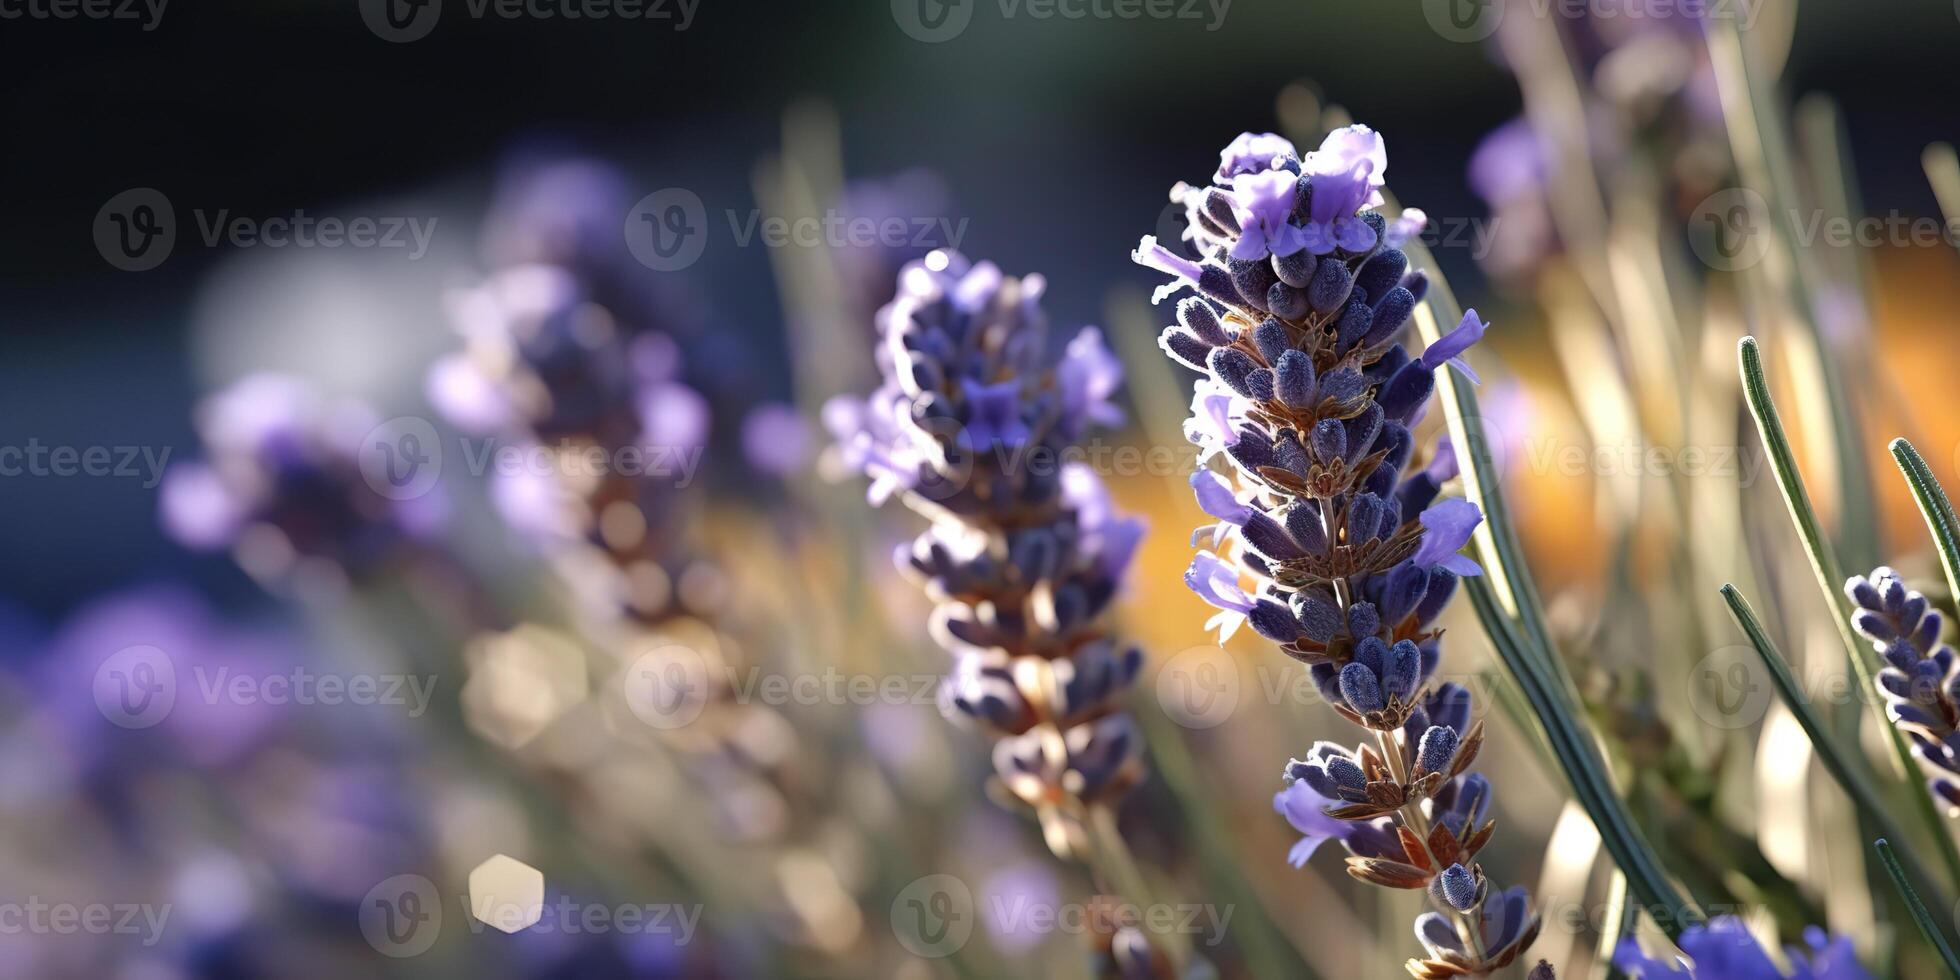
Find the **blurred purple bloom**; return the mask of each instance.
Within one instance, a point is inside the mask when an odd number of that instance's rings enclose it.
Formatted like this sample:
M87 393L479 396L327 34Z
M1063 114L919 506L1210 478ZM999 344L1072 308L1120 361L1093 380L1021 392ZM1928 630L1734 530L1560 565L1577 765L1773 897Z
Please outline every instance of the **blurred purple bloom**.
M812 435L808 424L792 406L772 403L758 406L750 411L743 421L742 440L745 457L753 468L765 474L780 477L796 473L808 462L812 449Z
M1623 937L1613 956L1614 966L1636 980L1871 980L1858 963L1847 937L1829 938L1814 926L1804 932L1809 953L1793 947L1785 949L1794 971L1786 976L1741 921L1733 916L1717 916L1706 925L1687 928L1677 943L1688 958L1670 962L1644 955L1635 937Z

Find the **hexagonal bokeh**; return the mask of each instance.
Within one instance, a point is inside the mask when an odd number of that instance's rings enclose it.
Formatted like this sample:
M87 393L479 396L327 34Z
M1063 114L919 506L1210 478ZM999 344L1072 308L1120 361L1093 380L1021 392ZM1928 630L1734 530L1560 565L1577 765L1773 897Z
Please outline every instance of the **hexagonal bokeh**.
M506 855L498 854L486 860L470 872L468 879L471 912L479 920L506 933L514 933L537 923L543 917L544 877L542 872Z

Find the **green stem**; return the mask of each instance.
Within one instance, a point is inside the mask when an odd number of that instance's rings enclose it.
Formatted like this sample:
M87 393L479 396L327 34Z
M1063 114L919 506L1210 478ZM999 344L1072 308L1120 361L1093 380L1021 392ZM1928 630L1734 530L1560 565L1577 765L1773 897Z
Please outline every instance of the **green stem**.
M1595 746L1554 695L1552 685L1525 650L1509 619L1499 611L1492 588L1480 577L1465 579L1470 597L1500 657L1518 679L1573 790L1574 795L1600 832L1602 843L1627 876L1630 889L1658 925L1675 938L1684 928L1706 921L1702 912L1668 877L1659 858L1605 777L1605 765Z
M1740 367L1746 401L1757 426L1772 469L1819 586L1833 612L1833 619L1862 693L1875 691L1876 654L1852 634L1850 601L1841 588L1846 579L1813 508L1770 392L1756 339L1746 336L1739 344ZM1914 808L1936 840L1951 883L1960 885L1960 855L1927 790L1921 785L1912 793ZM1903 733L1885 717L1875 700L1871 707L1893 750L1896 774L1912 782L1917 769ZM1908 481L1915 483L1915 495L1922 489L1908 466Z
M1882 838L1874 842L1882 863L1907 906L1915 922L1922 934L1938 951L1951 976L1960 977L1960 959L1935 925L1923 902L1908 882L1904 871L1892 848L1886 839Z

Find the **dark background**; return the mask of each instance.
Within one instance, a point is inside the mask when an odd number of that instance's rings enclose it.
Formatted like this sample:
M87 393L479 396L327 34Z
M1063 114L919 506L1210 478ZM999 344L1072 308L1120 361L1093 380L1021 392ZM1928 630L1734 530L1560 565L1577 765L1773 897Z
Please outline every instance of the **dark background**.
M151 33L132 21L0 20L0 91L8 150L0 156L0 444L147 445L196 456L190 413L197 395L227 374L190 340L202 291L231 255L180 239L172 259L150 273L118 272L96 253L90 232L97 209L126 187L158 187L180 210L221 208L243 215L380 213L365 201L438 198L478 205L509 148L544 138L625 160L647 189L685 185L701 195L711 214L752 208L755 162L779 146L782 110L808 96L826 99L840 114L848 174L865 177L925 165L953 187L952 215L971 217L963 249L1014 270L1046 271L1057 322L1095 322L1111 285L1155 283L1127 259L1176 178L1204 178L1233 133L1272 128L1275 92L1303 77L1387 136L1397 196L1438 216L1482 213L1463 183L1464 161L1482 134L1518 111L1516 86L1484 46L1439 38L1409 0L1235 0L1215 33L1194 21L1004 19L995 0L983 0L961 37L929 46L901 33L885 0L703 0L685 33L665 23L470 20L457 0L426 39L390 44L367 31L352 0L174 1ZM1947 0L1803 3L1787 78L1790 92L1831 91L1845 108L1867 211L1937 214L1918 165L1925 144L1955 137L1960 18ZM0 477L0 596L50 616L108 587L186 574L237 598L250 590L225 560L188 557L155 530L155 493L130 479ZM760 386L781 392L788 369L766 250L721 248L678 276L705 301L706 326ZM1468 257L1444 255L1458 291L1476 299L1485 288ZM378 377L419 372L406 360L369 365ZM435 307L397 311L413 321L440 319Z

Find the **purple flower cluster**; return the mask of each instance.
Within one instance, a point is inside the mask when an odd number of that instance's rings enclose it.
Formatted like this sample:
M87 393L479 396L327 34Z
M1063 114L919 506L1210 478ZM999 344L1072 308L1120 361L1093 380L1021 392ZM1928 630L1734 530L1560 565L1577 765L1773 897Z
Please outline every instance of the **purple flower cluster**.
M1209 622L1225 639L1243 623L1307 666L1334 710L1375 736L1356 750L1324 741L1288 766L1275 806L1304 836L1289 857L1302 865L1325 839L1340 839L1348 849L1350 874L1389 887L1428 889L1438 909L1419 918L1415 931L1431 955L1408 966L1419 977L1489 972L1514 960L1536 934L1538 921L1520 887L1493 896L1474 857L1491 835L1489 782L1467 770L1482 740L1466 689L1452 683L1431 685L1441 654L1435 620L1475 563L1458 553L1482 519L1474 503L1436 497L1457 469L1446 449L1418 468L1413 428L1424 414L1439 371L1447 364L1476 380L1460 357L1488 327L1471 311L1453 331L1414 356L1398 340L1427 284L1396 245L1411 229L1376 212L1387 158L1381 137L1364 126L1349 126L1303 158L1273 134L1244 134L1223 151L1213 186L1177 189L1202 259L1190 262L1146 236L1135 260L1175 277L1158 298L1189 288L1160 344L1174 360L1200 373L1185 430L1205 464L1222 458L1225 472L1202 465L1191 480L1198 504L1216 522L1196 530L1193 543L1204 545L1186 573L1186 584L1220 612Z
M871 477L870 498L875 505L896 495L934 524L896 555L900 567L919 578L937 604L933 634L957 659L942 697L949 712L970 719L996 738L995 766L1006 787L1029 806L1064 817L1070 805L1118 798L1141 778L1140 737L1119 702L1141 666L1141 652L1112 637L1103 621L1142 535L1141 522L1118 514L1093 470L1068 458L1070 448L1093 428L1121 422L1121 412L1110 402L1122 371L1094 328L1085 328L1055 356L1049 348L1040 277L1005 278L996 266L940 250L903 268L896 297L879 313L881 386L867 398L838 398L825 407L825 419L848 463Z
M654 328L654 305L588 226L626 212L618 176L596 164L562 162L516 179L491 223L493 252L512 258L476 286L451 296L451 316L465 347L431 366L426 395L447 420L467 432L488 437L521 465L499 466L490 472L492 501L509 524L555 554L597 554L600 561L563 563L593 577L579 591L632 619L650 622L683 610L690 595L685 578L695 567L676 542L686 517L677 488L692 478L706 442L710 411L704 398L679 380L681 352L672 338Z
M825 419L847 463L870 476L873 504L896 496L933 525L896 553L897 564L920 581L936 604L932 632L956 660L941 694L942 708L995 738L994 765L1002 787L1035 811L1056 854L1088 858L1086 809L1115 803L1144 777L1141 736L1120 702L1141 668L1142 652L1110 633L1105 618L1142 537L1142 522L1118 513L1096 472L1068 456L1091 430L1121 423L1122 413L1110 400L1122 381L1121 368L1094 328L1084 328L1057 352L1049 347L1040 276L1006 277L993 265L939 250L903 268L896 297L878 313L880 387L867 398L837 398L825 407ZM1160 975L1166 962L1133 924L1113 923L1098 929L1098 948L1117 976Z
M1869 980L1869 975L1859 964L1848 938L1830 938L1820 929L1812 926L1804 933L1809 952L1791 946L1784 951L1794 970L1785 975L1740 920L1733 916L1719 916L1705 925L1688 928L1677 942L1688 958L1671 963L1646 956L1632 937L1623 938L1613 957L1613 966L1636 980Z
M282 374L251 375L206 398L197 409L197 426L206 455L199 461L174 465L161 486L160 517L166 532L186 547L204 551L230 550L248 572L267 583L316 582L363 574L403 554L404 547L441 529L448 512L439 488L412 496L389 493L374 468L385 461L362 457L363 442L382 420L363 404L330 399L304 381Z
M1880 694L1886 699L1889 719L1911 738L1915 755L1927 775L1932 794L1946 804L1950 816L1960 812L1960 672L1955 672L1955 649L1941 641L1942 615L1931 607L1925 596L1908 588L1897 571L1881 565L1868 576L1853 576L1844 587L1856 607L1852 625L1876 647L1885 663L1874 679Z

